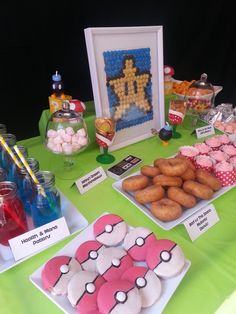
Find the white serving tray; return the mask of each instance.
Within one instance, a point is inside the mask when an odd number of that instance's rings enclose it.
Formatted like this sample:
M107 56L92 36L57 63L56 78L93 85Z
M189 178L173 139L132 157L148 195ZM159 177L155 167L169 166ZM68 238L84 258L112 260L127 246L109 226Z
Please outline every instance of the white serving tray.
M61 193L60 192L61 197L61 201L62 213L65 218L66 221L71 235L83 229L88 225L88 221L86 219L72 203ZM15 266L44 250L52 245L50 245L43 249L43 250L39 250L33 254L21 259L17 261L16 262L11 251L10 247L7 247L0 244L0 273L2 273ZM32 222L30 218L28 218L28 226L30 227L32 226Z
M123 179L118 181L112 184L112 187L131 202L140 210L164 230L169 230L180 224L182 224L185 220L198 211L210 203L214 200L222 195L231 189L236 186L236 185L221 188L220 190L214 193L213 198L212 198L208 200L202 200L198 201L197 205L189 209L185 209L182 214L178 219L168 222L164 222L158 219L154 216L152 214L150 210L150 204L147 204L143 205L139 203L134 199L133 194L134 193L124 191L122 188L122 182L125 178ZM140 171L139 171L135 173L130 176L140 174Z
M191 264L187 259L185 265L181 273L177 276L166 280L162 280L162 294L159 300L152 306L146 309L142 309L141 314L158 314L162 312L177 288L186 274ZM35 271L30 277L31 282L53 302L66 314L79 314L71 305L68 300L66 296L56 296L52 294L48 291L44 290L42 286L41 275L44 265L43 265ZM77 249L83 242L94 239L93 232L93 222L76 237L71 241L62 249L53 256L65 255L74 256ZM145 265L145 263L140 263L140 262L136 264L140 264Z

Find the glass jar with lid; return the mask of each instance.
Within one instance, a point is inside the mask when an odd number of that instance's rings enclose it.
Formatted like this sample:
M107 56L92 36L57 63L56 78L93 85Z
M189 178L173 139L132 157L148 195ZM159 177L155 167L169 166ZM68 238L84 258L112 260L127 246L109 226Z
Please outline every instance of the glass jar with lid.
M47 149L51 152L55 154L62 155L64 159L64 170L69 171L69 179L72 174L72 166L74 169L74 161L71 157L83 151L87 147L89 143L89 139L86 124L81 114L70 109L70 104L68 100L64 100L62 104L62 109L55 112L51 115L47 124L45 135L45 142ZM67 179L66 173L61 169L56 172L56 168L53 172L58 176Z
M196 126L199 117L204 116L210 109L214 107L215 93L213 85L207 81L207 74L203 73L199 80L193 82L189 87L186 92L185 96L185 100L187 105L187 109L186 114L184 121L183 126L190 129L194 129Z

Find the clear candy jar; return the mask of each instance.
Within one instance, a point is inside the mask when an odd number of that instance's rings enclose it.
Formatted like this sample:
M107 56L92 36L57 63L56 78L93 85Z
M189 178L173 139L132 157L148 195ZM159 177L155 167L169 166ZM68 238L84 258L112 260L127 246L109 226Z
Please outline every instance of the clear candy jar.
M85 149L88 145L89 141L86 125L84 120L80 113L74 111L70 109L69 101L65 100L62 104L62 109L53 113L50 118L47 124L46 135L45 141L47 148L52 152L56 154L67 155L73 155L78 153Z
M213 85L207 81L207 74L203 73L198 81L194 81L189 87L186 92L184 99L186 102L187 108L185 118L183 122L183 127L187 129L194 130L196 127L199 117L204 116L210 109L214 107L215 94Z
M200 78L200 80L196 81L191 84L187 90L185 97L187 102L187 108L200 114L205 113L210 110L214 106L215 94L213 85L211 83L207 82L207 74L203 73Z
M46 130L45 135L45 143L48 150L53 153L63 156L63 166L53 169L52 170L56 176L62 179L74 179L78 178L81 174L75 166L75 160L73 157L77 154L81 152L87 147L89 143L89 139L86 124L81 114L70 109L70 104L68 100L64 100L62 104L62 109L57 111L53 113L49 119ZM54 167L57 167L55 159L55 163Z

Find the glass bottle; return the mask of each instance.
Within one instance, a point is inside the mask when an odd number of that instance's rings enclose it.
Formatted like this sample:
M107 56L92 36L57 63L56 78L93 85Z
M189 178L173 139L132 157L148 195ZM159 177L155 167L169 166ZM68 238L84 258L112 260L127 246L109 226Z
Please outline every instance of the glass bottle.
M20 198L23 203L24 209L27 215L31 215L31 203L34 196L35 191L34 187L34 183L33 183L29 174L25 167L22 168L17 170L17 178L18 194ZM36 174L39 170L39 161L34 158L27 158L26 160L34 174Z
M26 216L23 208L23 204L17 196L16 191L17 190L15 182L4 181L0 183L0 244L9 245L8 240L19 235L28 231L28 228L26 220Z
M18 168L16 164L9 155L8 157L8 161L7 172L7 180L10 181L17 183L18 178L17 171ZM24 157L26 159L28 156L28 151L27 147L23 146L24 145L21 145L17 146L20 151ZM14 154L18 159L18 156L14 149L12 150Z
M36 176L40 184L34 184L35 193L31 205L31 210L33 223L35 227L38 227L60 218L62 216L61 205L60 195L58 191L55 186L55 176L52 172L48 171L39 171ZM42 192L41 186L45 190Z
M1 147L0 156L0 166L4 168L5 169L7 169L8 163L9 161L8 154L5 150L5 149ZM4 133L6 134L2 134L2 136L10 148L12 148L16 143L16 136L12 134L8 133Z

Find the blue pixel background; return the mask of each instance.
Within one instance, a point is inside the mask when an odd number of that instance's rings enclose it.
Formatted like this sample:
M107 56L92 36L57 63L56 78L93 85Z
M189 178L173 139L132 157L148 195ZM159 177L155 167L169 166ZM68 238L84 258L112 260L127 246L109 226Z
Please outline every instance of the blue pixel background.
M103 53L105 66L105 70L107 79L111 79L116 78L122 75L123 63L125 56L132 56L135 61L135 67L137 67L140 72L151 73L151 65L150 48L141 48L137 49L127 50L107 51ZM122 118L116 122L116 129L117 131L144 123L145 122L153 119L153 110L147 113L145 113L134 105L131 105ZM107 86L107 90L109 103L109 108L111 116L113 116L117 104L119 104L119 100L118 98L112 89L111 86ZM145 89L147 99L152 107L152 81L150 80Z

